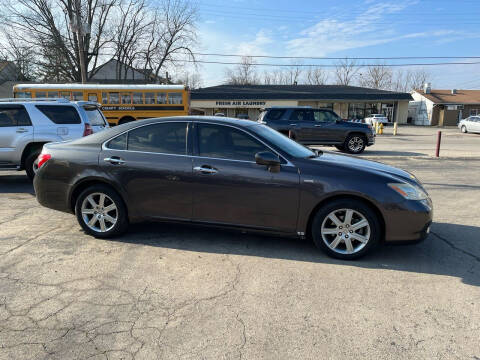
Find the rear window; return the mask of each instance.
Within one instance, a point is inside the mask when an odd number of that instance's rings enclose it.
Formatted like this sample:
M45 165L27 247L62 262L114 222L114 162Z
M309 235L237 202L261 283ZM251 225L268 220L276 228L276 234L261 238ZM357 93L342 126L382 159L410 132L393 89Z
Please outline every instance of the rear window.
M104 126L105 122L103 116L101 112L98 108L94 107L84 107L84 109L86 113L90 123L93 126Z
M31 125L31 122L28 114L26 110L23 106L17 105L11 106L4 106L0 107L0 127L28 126Z
M269 111L264 118L264 119L271 120L278 120L282 118L286 110L278 109L273 109Z
M126 150L127 142L127 133L125 133L123 134L118 136L111 140L107 143L107 147L110 149L117 150Z
M46 116L55 124L80 124L81 120L79 115L77 111L73 106L63 105L36 105L36 108L42 112Z

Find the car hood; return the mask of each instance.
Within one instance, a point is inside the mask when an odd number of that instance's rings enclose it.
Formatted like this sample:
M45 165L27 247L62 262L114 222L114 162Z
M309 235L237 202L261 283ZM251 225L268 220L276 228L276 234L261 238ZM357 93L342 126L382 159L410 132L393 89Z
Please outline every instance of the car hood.
M353 156L341 155L329 152L324 152L319 156L309 160L325 163L331 163L336 165L350 168L354 170L366 171L376 173L380 173L392 176L412 183L418 183L418 180L410 173L401 169L378 162L369 160L361 159Z

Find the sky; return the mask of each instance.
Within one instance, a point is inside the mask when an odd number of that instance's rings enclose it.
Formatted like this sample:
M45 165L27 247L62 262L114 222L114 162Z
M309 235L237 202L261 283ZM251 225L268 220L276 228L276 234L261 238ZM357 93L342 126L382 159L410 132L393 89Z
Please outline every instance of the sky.
M480 56L480 0L398 0L394 1L372 0L228 0L198 0L199 14L197 52L244 55L335 57L463 56ZM433 88L480 89L480 64L466 65L419 66L429 72ZM199 69L203 86L217 85L224 81L227 65L215 64L202 64ZM393 64L447 62L480 62L480 59L360 60L365 63L389 63ZM240 58L209 56L197 56L197 60L229 62L238 62ZM331 65L336 60L320 60L304 59L299 62L304 64ZM278 59L256 59L262 63L291 64L296 60ZM275 69L267 66L257 66L259 72Z

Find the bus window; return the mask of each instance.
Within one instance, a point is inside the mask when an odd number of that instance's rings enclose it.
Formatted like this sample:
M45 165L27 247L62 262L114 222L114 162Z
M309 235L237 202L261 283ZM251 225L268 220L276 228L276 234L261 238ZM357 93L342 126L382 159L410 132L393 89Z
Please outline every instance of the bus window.
M155 94L153 93L145 93L145 104L155 104Z
M88 101L97 102L98 102L97 94L95 93L89 93L88 96Z
M45 98L47 97L47 93L44 91L36 91L35 97L38 98Z
M17 92L16 95L17 98L31 98L31 92Z
M64 91L60 92L60 97L62 97L66 99L70 100L71 93L68 91Z
M109 103L112 104L119 104L119 93L117 92L112 92L110 93L109 94Z
M107 104L108 102L108 93L104 92L102 94L102 102L103 104Z
M167 97L166 93L157 93L157 104L166 104L167 102Z
M139 92L134 92L133 95L133 104L143 104L143 93Z
M73 92L72 95L73 100L75 101L79 101L83 100L83 92Z
M121 103L124 104L131 104L132 102L132 94L130 93L121 93Z
M169 93L168 96L168 103L171 104L182 104L182 94L180 93Z
M54 92L51 91L47 92L47 96L45 97L50 98L58 98L59 96L58 97L58 92Z

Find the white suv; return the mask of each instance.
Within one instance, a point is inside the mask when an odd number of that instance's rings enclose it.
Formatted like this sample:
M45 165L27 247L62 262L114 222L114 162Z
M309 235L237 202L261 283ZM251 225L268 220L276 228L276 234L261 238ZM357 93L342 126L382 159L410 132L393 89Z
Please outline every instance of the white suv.
M97 132L109 127L108 123L100 110L100 105L92 102L82 101L72 102L65 99L0 99L0 170L12 169L21 170L26 170L28 176L32 179L36 171L35 162L45 143L71 140Z

